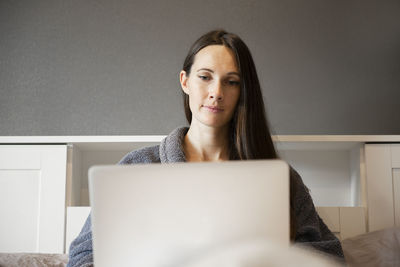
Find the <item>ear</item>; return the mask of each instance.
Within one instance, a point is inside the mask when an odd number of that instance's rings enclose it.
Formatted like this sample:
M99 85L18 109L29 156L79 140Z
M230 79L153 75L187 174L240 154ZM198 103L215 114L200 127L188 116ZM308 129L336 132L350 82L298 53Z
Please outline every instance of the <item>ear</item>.
M180 82L182 90L188 95L189 95L188 82L188 78L190 77L186 76L186 73L183 69L180 73Z

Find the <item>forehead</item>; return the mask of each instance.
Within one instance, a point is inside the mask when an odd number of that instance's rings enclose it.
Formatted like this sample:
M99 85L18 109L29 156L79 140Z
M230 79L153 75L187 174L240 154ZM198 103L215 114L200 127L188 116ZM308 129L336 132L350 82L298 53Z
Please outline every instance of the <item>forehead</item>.
M211 45L202 49L197 53L195 57L193 66L195 70L199 68L210 68L214 70L238 71L235 56L232 50L226 46L220 45Z

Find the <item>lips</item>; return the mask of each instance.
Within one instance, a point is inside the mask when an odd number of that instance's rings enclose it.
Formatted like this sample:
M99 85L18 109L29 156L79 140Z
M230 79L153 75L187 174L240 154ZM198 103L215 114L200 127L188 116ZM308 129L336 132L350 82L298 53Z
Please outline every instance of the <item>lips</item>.
M207 109L209 111L215 113L221 112L225 109L220 108L222 107L212 106L208 106L204 105L203 107Z

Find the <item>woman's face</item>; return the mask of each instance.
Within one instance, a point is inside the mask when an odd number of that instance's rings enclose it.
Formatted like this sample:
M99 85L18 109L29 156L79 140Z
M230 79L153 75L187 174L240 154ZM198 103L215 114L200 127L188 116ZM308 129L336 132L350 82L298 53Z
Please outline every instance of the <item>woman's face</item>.
M200 50L196 55L188 77L185 71L181 71L180 78L181 85L184 92L189 95L189 104L192 115L192 123L200 123L212 127L222 127L227 126L233 115L240 95L240 77L234 54L229 48L221 45L210 45Z

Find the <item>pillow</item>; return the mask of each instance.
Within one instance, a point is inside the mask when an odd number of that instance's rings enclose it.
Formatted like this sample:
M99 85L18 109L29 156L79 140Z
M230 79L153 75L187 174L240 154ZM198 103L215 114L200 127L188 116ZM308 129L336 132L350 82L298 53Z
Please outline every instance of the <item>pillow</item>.
M378 231L376 231L360 235L355 237L342 240L342 246L346 261L349 266L360 267L365 267L372 266L376 267L395 266L400 266L400 227L395 228L390 228Z
M0 253L0 266L13 267L43 267L43 266L50 267L65 267L68 261L68 254L52 254L30 253Z

